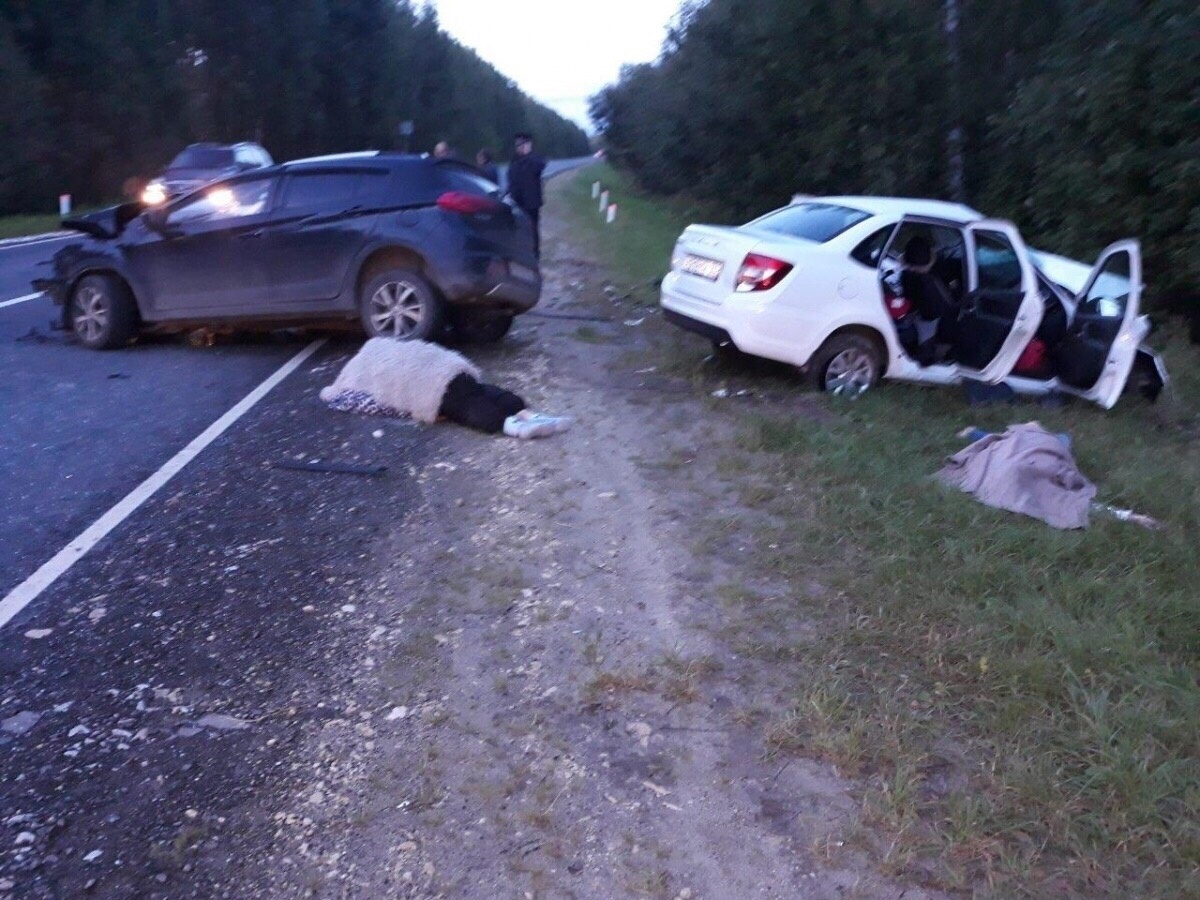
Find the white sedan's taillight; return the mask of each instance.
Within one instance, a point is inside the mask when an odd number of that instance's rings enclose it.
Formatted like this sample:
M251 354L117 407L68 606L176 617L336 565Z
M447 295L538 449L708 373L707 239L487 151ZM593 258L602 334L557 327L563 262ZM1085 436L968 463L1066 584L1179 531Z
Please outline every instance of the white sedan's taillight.
M735 291L740 292L748 292L768 290L776 286L793 268L792 264L760 254L750 253L745 258L737 275Z

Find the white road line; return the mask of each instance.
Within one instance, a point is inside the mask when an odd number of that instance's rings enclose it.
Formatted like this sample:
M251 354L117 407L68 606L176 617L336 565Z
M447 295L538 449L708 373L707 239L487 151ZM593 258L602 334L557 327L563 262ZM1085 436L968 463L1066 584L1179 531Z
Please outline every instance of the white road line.
M16 305L25 302L37 299L45 295L39 292L0 302L0 308Z
M156 471L23 582L6 595L0 603L0 629L5 625L161 488L175 475L263 398L268 393L309 358L327 341L323 338L309 344Z
M28 237L24 238L13 238L0 241L0 250L9 249L17 249L64 240L77 234L68 231Z

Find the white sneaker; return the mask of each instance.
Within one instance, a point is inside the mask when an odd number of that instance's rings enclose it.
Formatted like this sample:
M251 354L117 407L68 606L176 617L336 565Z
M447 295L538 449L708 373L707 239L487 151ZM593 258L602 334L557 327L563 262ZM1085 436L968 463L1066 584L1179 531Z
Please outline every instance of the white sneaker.
M555 417L533 412L525 409L505 420L503 431L508 436L524 439L529 439L548 436L567 431L572 423L571 417Z

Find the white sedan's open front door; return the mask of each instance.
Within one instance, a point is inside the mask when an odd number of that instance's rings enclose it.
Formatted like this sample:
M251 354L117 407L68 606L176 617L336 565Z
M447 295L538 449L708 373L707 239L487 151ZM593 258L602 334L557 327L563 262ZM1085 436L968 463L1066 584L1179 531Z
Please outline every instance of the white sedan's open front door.
M1139 315L1142 274L1140 247L1136 240L1124 240L1111 245L1103 251L1082 292L1077 296L1075 309L1067 333L1057 352L1057 372L1060 389L1093 401L1107 409L1116 404L1129 377L1141 341L1149 330L1149 322Z
M999 220L982 220L965 225L968 286L959 320L955 348L957 368L963 376L991 383L999 382L1008 376L1040 324L1043 308L1034 267L1027 249L1016 227L1011 223Z

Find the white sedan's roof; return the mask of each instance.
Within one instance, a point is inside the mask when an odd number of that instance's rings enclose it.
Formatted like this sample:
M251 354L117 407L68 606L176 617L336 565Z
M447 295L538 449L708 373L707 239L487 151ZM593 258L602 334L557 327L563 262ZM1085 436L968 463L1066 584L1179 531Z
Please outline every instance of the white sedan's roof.
M1093 268L1084 263L1058 255L1031 249L1031 254L1034 264L1047 278L1076 294L1084 290Z
M873 215L894 216L911 215L924 216L958 222L969 222L985 218L982 214L975 210L962 204L927 199L865 196L796 197L796 202L817 202L834 204L859 209Z

